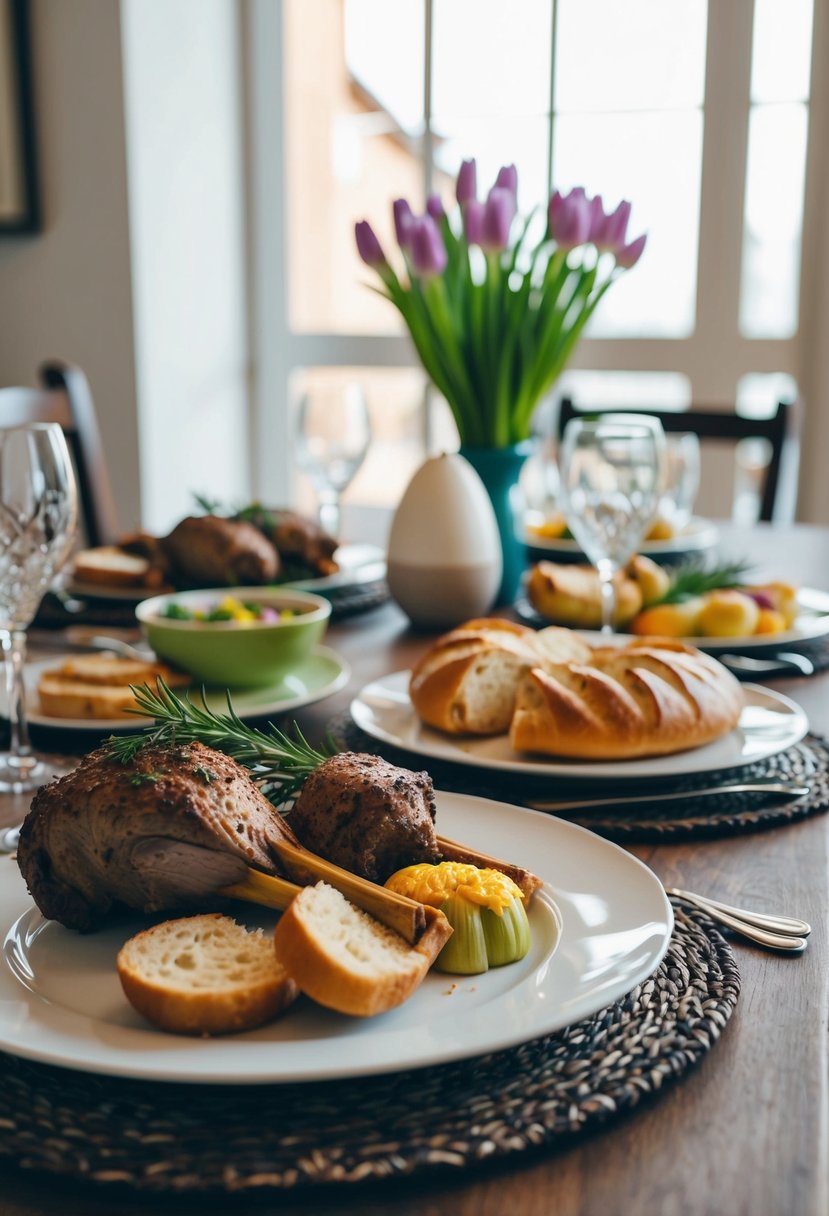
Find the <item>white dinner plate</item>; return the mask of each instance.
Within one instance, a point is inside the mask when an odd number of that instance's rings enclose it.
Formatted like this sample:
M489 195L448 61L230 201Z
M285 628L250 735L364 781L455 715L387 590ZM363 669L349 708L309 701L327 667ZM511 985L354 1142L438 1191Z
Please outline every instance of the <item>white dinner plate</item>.
M711 521L694 516L679 534L669 539L659 540L644 540L636 549L640 554L653 558L665 558L690 553L699 553L715 548L719 540L718 528ZM580 546L575 539L562 537L557 538L540 536L529 525L542 523L542 518L530 515L528 519L524 539L526 544L534 550L545 553L549 559L561 558L569 561L586 560Z
M829 634L829 593L811 588L800 588L797 593L798 613L790 629L776 633L724 638L699 636L681 637L682 642L712 654L734 652L775 652ZM551 623L540 616L528 600L522 598L514 608L524 622L537 627L543 627ZM579 630L580 635L592 642L623 644L629 642L633 635L625 633L604 634L596 630Z
M243 720L290 711L323 699L342 689L350 679L350 666L336 652L325 646L317 646L305 662L279 682L265 688L250 689L208 690L206 697L208 706L216 712L227 712L227 691L231 696L234 709ZM58 729L102 732L140 730L147 725L148 719L134 716L105 719L51 717L39 712L37 687L40 676L46 671L58 668L64 661L78 656L65 654L27 664L24 673L28 711L27 717L30 724ZM188 693L197 704L201 704L201 689L194 685ZM5 694L0 693L0 713L6 714Z
M375 545L353 543L340 546L335 553L335 558L340 568L336 573L327 576L303 578L273 585L280 588L301 589L317 593L344 588L382 579L386 574L385 552ZM116 600L136 604L158 593L148 588L114 587L91 583L76 579L70 574L61 586L68 595L80 598L98 600Z
M442 733L420 722L408 695L410 670L402 670L368 684L351 703L351 716L358 727L373 737L407 751L438 760L529 775L591 780L652 779L712 772L745 766L787 749L806 735L809 721L799 705L775 691L753 684L742 685L746 701L738 727L722 738L704 746L671 755L621 761L571 760L525 756L512 750L507 735L491 737L455 736Z
M631 855L598 836L550 816L470 796L439 792L437 820L441 832L531 869L546 880L530 907L532 946L524 960L477 976L463 977L430 972L420 989L402 1007L375 1018L351 1018L328 1011L302 998L282 1018L256 1031L209 1040L170 1035L150 1028L125 1001L114 969L117 950L140 923L124 924L81 935L44 920L32 904L13 860L0 857L0 920L6 940L0 974L0 1049L26 1058L105 1074L187 1082L256 1083L307 1081L393 1072L468 1058L528 1041L588 1017L628 992L655 970L667 950L673 923L672 911L658 877ZM246 905L240 919L270 928L272 914Z

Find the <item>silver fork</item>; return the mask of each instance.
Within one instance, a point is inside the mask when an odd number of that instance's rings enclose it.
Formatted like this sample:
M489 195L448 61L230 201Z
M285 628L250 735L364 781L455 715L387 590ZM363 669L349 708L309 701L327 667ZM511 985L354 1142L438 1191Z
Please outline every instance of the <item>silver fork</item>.
M744 937L766 948L785 953L802 953L806 948L811 926L802 919L758 913L734 907L683 889L665 887L667 894L677 897L705 911L711 918Z

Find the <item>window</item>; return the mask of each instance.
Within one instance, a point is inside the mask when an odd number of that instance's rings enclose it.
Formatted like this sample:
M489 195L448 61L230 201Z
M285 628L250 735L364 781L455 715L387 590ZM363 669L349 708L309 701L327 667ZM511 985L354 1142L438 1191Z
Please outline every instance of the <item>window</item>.
M632 231L649 230L647 255L605 298L557 390L596 404L716 405L738 400L752 413L773 411L779 392L798 385L797 329L804 187L808 151L812 0L763 0L723 6L695 0L521 0L337 0L284 0L275 15L264 2L254 12L254 61L281 85L283 129L275 133L274 85L253 87L258 131L254 156L271 140L272 192L259 205L256 274L284 281L284 298L271 316L260 308L258 353L261 435L277 434L270 416L280 410L284 435L297 382L329 367L364 376L380 445L345 498L393 504L431 443L452 443L452 426L434 401L429 427L424 377L393 307L369 289L370 278L354 250L353 222L367 217L389 249L394 245L390 203L401 195L420 208L431 189L450 197L460 160L475 155L483 184L505 163L517 163L521 210L545 203L551 187L581 184L613 203L625 196L633 201ZM279 465L260 444L260 492L291 492L278 481ZM283 453L282 478L292 475Z

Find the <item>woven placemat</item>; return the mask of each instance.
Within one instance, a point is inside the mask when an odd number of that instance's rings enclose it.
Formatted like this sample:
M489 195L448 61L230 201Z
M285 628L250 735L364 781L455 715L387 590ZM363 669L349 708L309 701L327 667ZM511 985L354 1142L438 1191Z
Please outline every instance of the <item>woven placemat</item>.
M284 1086L188 1086L119 1080L54 1068L0 1055L0 1155L16 1159L25 1169L151 1192L217 1192L252 1193L364 1182L467 1168L559 1144L617 1118L677 1080L713 1046L732 1013L739 993L740 977L730 947L703 913L677 903L675 930L666 956L656 973L615 1004L557 1034L505 1051L456 1064L359 1080Z
M629 843L660 843L676 839L710 838L768 829L829 811L829 743L821 736L809 734L804 741L776 755L735 771L652 780L638 787L625 783L623 792L617 784L567 781L558 777L536 777L432 759L391 746L363 732L345 712L329 723L329 732L350 750L377 754L402 767L428 769L436 788L530 806L537 800L575 800L581 797L608 798L615 793L633 796L637 788L643 794L688 792L687 800L599 808L589 811L559 811L555 814L613 840ZM775 802L763 795L726 793L694 800L692 796L694 788L710 787L726 780L733 782L771 777L802 782L811 788L807 797Z

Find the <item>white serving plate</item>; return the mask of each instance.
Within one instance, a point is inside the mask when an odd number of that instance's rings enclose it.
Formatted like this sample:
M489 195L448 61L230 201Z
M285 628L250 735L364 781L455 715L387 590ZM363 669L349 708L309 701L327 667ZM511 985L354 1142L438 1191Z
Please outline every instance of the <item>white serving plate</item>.
M278 682L265 688L211 689L205 694L208 707L216 712L227 712L227 695L231 696L234 709L243 720L285 713L319 701L342 689L350 679L350 668L346 661L330 648L321 645L316 647L301 665ZM77 655L57 655L27 664L24 673L29 724L62 730L122 733L143 729L150 719L134 716L104 719L82 718L56 718L39 711L37 687L41 674L60 666L62 662ZM201 705L201 691L195 684L187 693L195 703ZM0 690L0 714L7 714L5 693Z
M715 524L703 518L693 517L679 535L663 540L643 540L637 548L638 553L653 558L663 558L707 551L715 547L719 541L719 532ZM568 561L587 560L578 542L571 538L555 538L539 536L527 525L524 537L525 543L534 550L544 553L551 561L557 557ZM526 523L542 523L541 517L535 518L531 516Z
M678 775L701 774L742 767L779 753L801 740L808 731L808 719L801 707L781 694L752 683L742 685L746 700L738 728L722 738L704 746L671 755L621 761L585 761L525 756L512 750L506 735L492 737L452 736L422 724L408 696L409 669L380 678L363 688L351 704L351 716L358 727L376 739L431 759L527 775L591 780L660 779Z
M672 911L660 881L647 867L616 845L564 821L503 803L439 791L437 822L442 833L531 869L546 880L531 907L532 947L525 960L469 978L432 972L406 1004L378 1018L358 1019L335 1014L301 998L284 1017L255 1031L210 1040L169 1035L148 1026L124 999L115 971L115 957L123 941L140 926L137 921L82 936L44 919L32 904L13 859L0 857L0 920L5 938L0 975L0 1049L22 1057L95 1073L173 1081L249 1084L309 1081L394 1072L468 1058L506 1048L552 1032L591 1015L631 990L655 970L667 950L673 925ZM252 924L272 925L272 913L246 905L238 917Z

